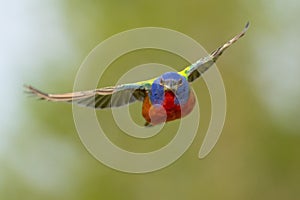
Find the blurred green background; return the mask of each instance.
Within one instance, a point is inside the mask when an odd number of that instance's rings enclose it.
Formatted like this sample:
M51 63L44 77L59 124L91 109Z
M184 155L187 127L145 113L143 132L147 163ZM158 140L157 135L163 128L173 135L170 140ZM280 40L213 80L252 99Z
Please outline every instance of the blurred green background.
M295 0L241 1L234 0L220 1L173 1L139 1L135 0L123 1L69 1L42 1L32 0L1 2L1 55L0 64L1 68L0 163L0 200L17 199L144 199L298 199L300 195L300 111L300 82L299 41L300 27L298 22L300 5L300 1ZM205 84L201 79L192 85L197 92L201 111L201 124L196 139L186 153L172 165L159 171L146 174L127 174L113 170L103 165L92 157L81 143L76 131L72 116L71 105L42 102L29 98L23 93L22 84L31 84L48 92L67 92L72 90L76 73L82 61L91 50L102 41L119 32L138 27L151 26L170 28L188 35L203 45L209 52L227 40L239 31L248 20L252 24L246 36L223 55L217 64L222 74L227 94L227 116L223 132L217 144L209 156L202 160L198 159L197 155L209 122L210 103ZM113 84L124 73L137 64L145 62L160 62L178 69L187 64L175 56L165 52L147 51L126 55L115 62L99 85ZM150 141L147 148L154 149L168 142L174 136L173 131L164 131ZM129 137L124 137L119 129L115 127L110 139L124 148L128 148L139 141L131 141ZM98 115L100 123L113 123L110 111L99 111ZM131 108L133 117L140 114L140 103ZM168 124L168 130L177 130L177 121ZM138 122L143 122L141 118L136 117Z

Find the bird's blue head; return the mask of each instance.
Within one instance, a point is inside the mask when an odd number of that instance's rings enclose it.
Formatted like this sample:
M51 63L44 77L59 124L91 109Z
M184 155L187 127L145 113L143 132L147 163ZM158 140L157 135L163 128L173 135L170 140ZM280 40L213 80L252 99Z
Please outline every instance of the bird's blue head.
M189 95L189 84L185 77L182 76L176 72L167 72L162 75L156 79L155 80L152 85L151 91L150 98L152 104L161 104L164 100L165 95L165 91L170 91L174 93L176 95L175 104L184 104L188 101Z

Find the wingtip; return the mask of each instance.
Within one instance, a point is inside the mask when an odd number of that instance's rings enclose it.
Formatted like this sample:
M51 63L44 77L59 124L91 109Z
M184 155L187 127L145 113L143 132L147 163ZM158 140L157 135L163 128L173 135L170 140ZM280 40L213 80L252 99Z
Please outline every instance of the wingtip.
M33 92L37 90L30 85L24 84L23 86L26 92L34 93L36 92Z
M250 21L247 21L246 26L245 24L245 29L248 29L250 26Z
M23 84L24 92L29 94L33 94L32 90L32 86L25 84Z
M210 54L213 56L214 61L216 61L218 57L222 54L225 49L226 49L238 40L245 35L247 30L248 30L250 26L250 22L248 21L245 26L243 30L238 34L222 46L217 49Z
M48 96L49 95L35 88L30 85L24 84L23 86L25 89L25 93L27 93L37 97L41 99L47 99Z
M244 34L247 30L248 32L248 30L250 26L250 22L248 21L245 26L243 32Z
M23 84L23 87L26 89L28 89L32 86L25 84Z
M248 21L245 26L241 33L234 38L236 40L234 42L238 40L240 38L244 36L248 30L250 26L250 22Z

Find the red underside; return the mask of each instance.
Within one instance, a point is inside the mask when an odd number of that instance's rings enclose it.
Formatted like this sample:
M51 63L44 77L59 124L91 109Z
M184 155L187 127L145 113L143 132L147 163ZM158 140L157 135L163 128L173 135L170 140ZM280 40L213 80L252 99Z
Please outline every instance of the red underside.
M176 105L174 102L175 96L172 92L168 91L165 92L165 97L162 105L152 105L148 96L148 94L145 98L143 104L142 113L147 122L151 123L153 125L162 123L168 121L170 121L181 118L189 114L192 110L195 104L195 98L193 93L191 90L189 98L186 104L182 105L182 109L180 105Z

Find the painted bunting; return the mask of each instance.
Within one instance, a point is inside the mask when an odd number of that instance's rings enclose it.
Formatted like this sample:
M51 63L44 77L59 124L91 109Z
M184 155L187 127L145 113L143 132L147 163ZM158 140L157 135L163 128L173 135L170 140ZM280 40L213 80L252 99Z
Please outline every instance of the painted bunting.
M192 111L195 104L195 96L190 87L190 83L198 78L207 70L212 66L223 52L225 50L245 34L249 26L249 21L241 33L238 34L226 43L218 48L209 55L200 59L191 65L178 72L167 72L158 77L149 80L133 83L123 84L115 86L96 89L92 90L61 94L48 94L36 89L31 86L25 86L29 92L44 100L59 102L68 102L97 109L101 109L118 107L138 101L143 101L142 110L142 114L146 121L145 126L151 126L181 118L187 115Z

